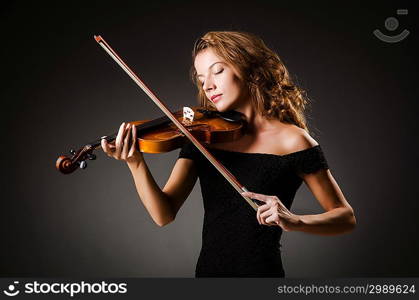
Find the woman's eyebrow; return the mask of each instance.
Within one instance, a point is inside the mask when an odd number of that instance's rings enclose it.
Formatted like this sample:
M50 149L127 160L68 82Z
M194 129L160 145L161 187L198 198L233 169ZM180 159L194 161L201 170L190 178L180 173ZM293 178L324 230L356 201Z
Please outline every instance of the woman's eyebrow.
M216 62L215 62L208 67L208 69L211 69L215 64L220 63L224 63L222 61L218 61ZM203 75L202 74L198 74L197 77L202 77Z

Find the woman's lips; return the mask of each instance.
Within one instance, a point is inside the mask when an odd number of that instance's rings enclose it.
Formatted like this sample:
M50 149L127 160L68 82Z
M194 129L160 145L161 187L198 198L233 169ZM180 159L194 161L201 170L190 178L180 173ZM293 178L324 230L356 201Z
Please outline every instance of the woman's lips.
M220 99L222 95L223 94L218 94L220 95L216 95L211 98L211 100L215 103L220 100Z

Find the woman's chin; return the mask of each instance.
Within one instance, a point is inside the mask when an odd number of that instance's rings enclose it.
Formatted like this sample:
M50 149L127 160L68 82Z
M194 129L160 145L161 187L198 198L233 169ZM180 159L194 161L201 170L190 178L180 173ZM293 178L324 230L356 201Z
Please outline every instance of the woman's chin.
M220 103L216 103L215 106L217 110L217 111L221 112L225 112L231 110L231 109L230 105L223 105L225 104L218 102Z

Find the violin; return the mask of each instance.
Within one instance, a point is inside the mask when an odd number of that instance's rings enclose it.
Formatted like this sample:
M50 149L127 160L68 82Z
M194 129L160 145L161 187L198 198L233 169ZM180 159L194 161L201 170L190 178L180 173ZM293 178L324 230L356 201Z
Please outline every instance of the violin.
M164 121L171 122L178 130L174 130L167 136L170 136L179 143L174 142L170 144L168 139L166 143L161 141L160 145L155 142L166 135L167 131L163 131L154 135L154 139L147 140L147 139L140 140L139 145L145 151L157 151L153 153L160 151L165 151L173 147L181 147L180 141L186 139L190 141L231 185L256 212L258 206L254 199L241 194L248 191L235 177L232 173L221 164L208 150L205 145L212 141L216 142L227 141L232 138L240 138L240 129L234 130L222 136L221 132L226 129L226 122L221 126L221 130L211 130L209 123L194 123L194 115L196 111L198 119L202 119L205 113L188 108L184 109L183 119L181 120L178 115L173 114L168 108L144 83L128 66L101 36L94 36L95 40L126 73L149 97L167 117ZM71 151L72 157L64 156L60 156L56 163L57 169L66 174L73 172L77 167L86 168L86 159L93 160L97 157L91 152L101 144L99 142L87 145L78 151ZM141 125L150 126L139 121L138 125L134 123L137 129L141 131ZM237 117L237 114L231 113L233 119ZM155 127L152 122L150 127ZM208 114L216 114L215 112L211 113Z
M206 145L214 143L229 142L239 139L243 135L244 124L242 114L236 111L220 112L199 107L184 107L183 111L178 111L173 114L188 130L197 140ZM138 150L145 153L165 153L180 148L189 141L167 116L165 116L149 121L134 121L129 123L135 126L137 133L137 142ZM62 174L70 174L79 168L84 169L87 167L87 160L96 160L96 155L92 152L99 148L101 139L105 139L109 142L115 141L117 133L108 136L104 136L84 146L76 151L70 150L71 156L61 155L56 162L56 167Z

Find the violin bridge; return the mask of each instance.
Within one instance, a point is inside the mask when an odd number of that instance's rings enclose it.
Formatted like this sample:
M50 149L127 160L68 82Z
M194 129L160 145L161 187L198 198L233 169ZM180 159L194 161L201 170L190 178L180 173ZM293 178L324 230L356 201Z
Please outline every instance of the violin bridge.
M183 119L182 123L186 124L184 125L189 125L193 123L194 119L194 112L191 108L187 107L183 107Z

